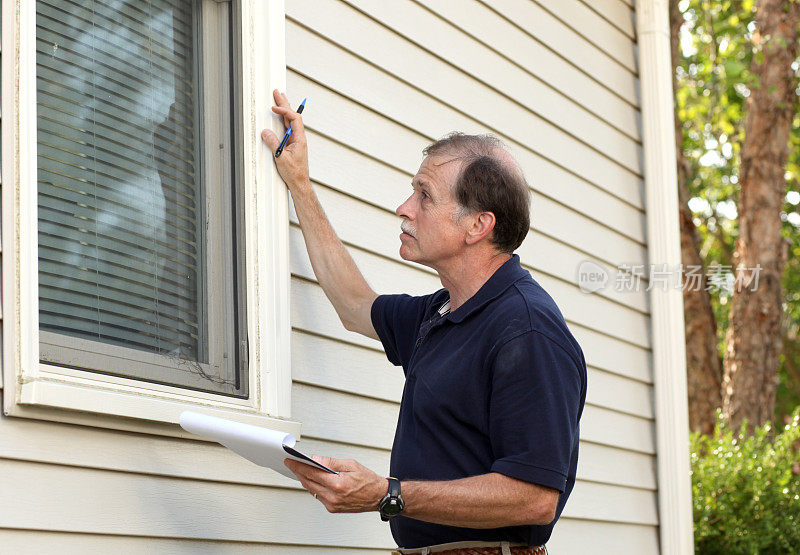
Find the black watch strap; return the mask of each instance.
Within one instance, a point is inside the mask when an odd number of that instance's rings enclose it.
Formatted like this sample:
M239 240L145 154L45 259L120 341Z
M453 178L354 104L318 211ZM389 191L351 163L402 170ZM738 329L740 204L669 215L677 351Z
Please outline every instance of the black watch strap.
M389 484L388 491L388 496L399 498L401 494L401 484L399 480L393 477L388 477L387 479Z
M379 505L379 512L383 521L387 521L392 518L399 515L404 510L404 503L401 496L401 481L393 477L388 477L388 489L387 493L381 501Z

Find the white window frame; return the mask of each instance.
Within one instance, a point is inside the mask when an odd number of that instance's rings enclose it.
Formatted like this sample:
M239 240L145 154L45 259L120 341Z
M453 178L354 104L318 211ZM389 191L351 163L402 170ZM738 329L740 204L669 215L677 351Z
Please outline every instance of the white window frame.
M36 3L2 0L2 63L1 67L2 121L2 339L3 409L6 415L60 421L173 435L186 435L175 425L182 410L195 410L284 430L299 436L300 424L290 420L291 398L289 285L289 245L288 193L275 168L270 151L261 142L260 131L266 127L282 134L282 122L271 114L273 88L286 89L284 0L233 0L234 38L241 56L234 68L240 113L234 125L241 151L235 159L237 178L244 190L244 235L247 312L249 397L244 399L39 363L37 144L36 98Z

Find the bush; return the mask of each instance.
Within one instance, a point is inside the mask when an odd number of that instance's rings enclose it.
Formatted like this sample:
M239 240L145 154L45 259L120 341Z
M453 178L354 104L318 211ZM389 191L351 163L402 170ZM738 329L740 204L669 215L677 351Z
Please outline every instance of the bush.
M691 435L691 455L695 550L702 554L719 554L800 553L800 421L800 407L794 411L791 422L779 433L773 435L770 424L757 428L752 436L746 435L744 425L736 436L720 418L712 436L704 436L697 433Z

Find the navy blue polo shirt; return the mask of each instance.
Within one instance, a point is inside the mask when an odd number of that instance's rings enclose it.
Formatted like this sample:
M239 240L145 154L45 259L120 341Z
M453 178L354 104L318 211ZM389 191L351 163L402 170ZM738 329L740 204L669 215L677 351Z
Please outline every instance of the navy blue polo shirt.
M397 546L408 548L458 541L510 541L538 545L546 543L573 487L576 475L580 419L586 395L586 367L581 349L567 327L562 314L549 294L521 266L516 254L499 268L474 296L453 312L448 312L449 294L445 288L427 296L381 295L372 303L371 320L391 363L402 366L406 379L391 456L390 475L402 480L451 480L494 472L561 491L555 520L548 525L524 526L489 529L473 529L435 524L400 516L389 521Z

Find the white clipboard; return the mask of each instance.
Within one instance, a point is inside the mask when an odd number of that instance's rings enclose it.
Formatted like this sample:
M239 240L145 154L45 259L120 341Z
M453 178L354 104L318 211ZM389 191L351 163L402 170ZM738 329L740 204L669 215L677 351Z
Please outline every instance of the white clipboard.
M295 449L296 438L291 434L258 426L251 425L185 410L180 416L179 423L184 430L202 437L212 439L254 463L264 467L270 468L287 477L295 480L299 480L283 463L284 459L289 458L335 474L337 472L317 462Z

